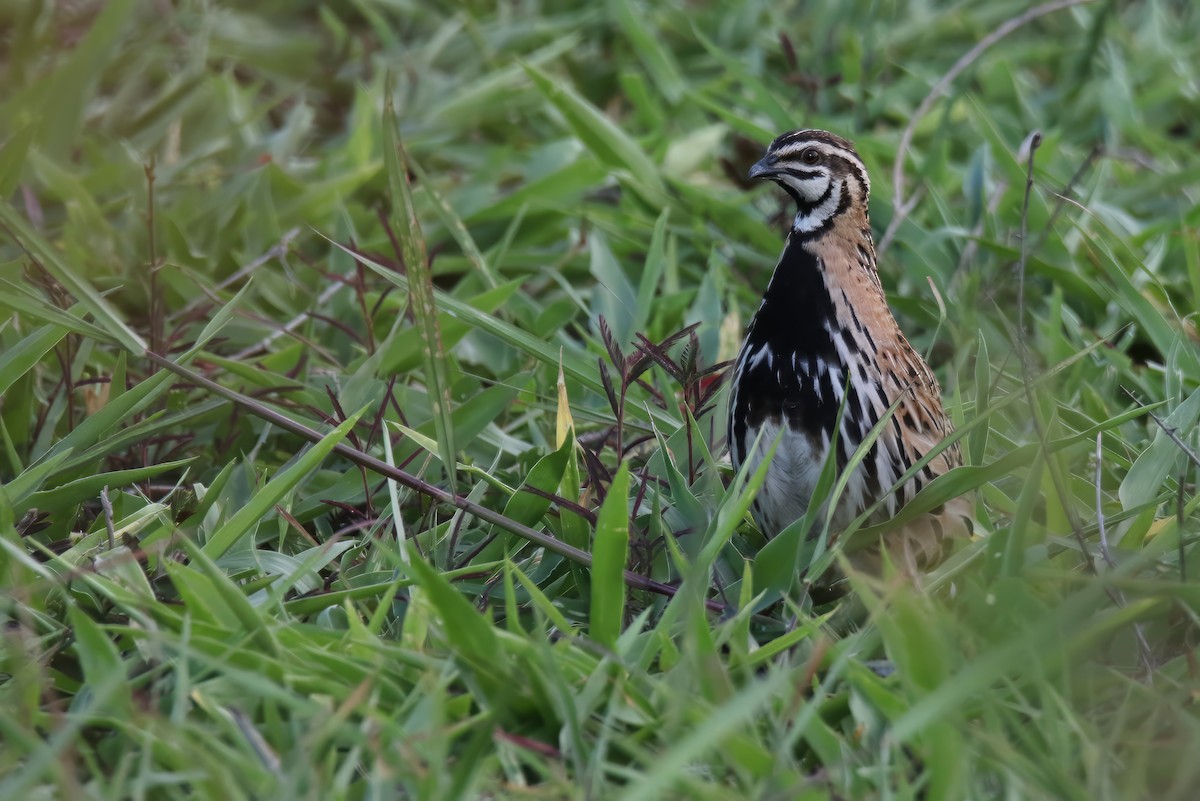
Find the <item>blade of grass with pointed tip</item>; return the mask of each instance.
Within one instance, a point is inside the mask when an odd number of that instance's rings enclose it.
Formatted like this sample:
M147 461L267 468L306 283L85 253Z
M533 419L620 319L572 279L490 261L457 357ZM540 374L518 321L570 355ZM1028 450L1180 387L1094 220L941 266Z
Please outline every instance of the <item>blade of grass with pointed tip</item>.
M0 397L13 385L30 370L67 335L68 330L55 326L42 326L0 354Z
M506 503L503 513L505 516L529 526L536 526L549 510L552 501L545 495L554 493L560 485L565 471L567 460L572 457L573 442L565 442L562 446L539 459L529 471L521 485Z
M653 300L666 266L667 259L666 232L670 210L668 206L657 218L639 282L634 309L632 332L640 332L645 330L653 305Z
M29 148L34 139L37 125L27 124L10 137L0 149L0 197L8 197L16 187L28 156Z
M447 313L464 321L473 327L495 336L507 344L545 364L557 366L561 363L566 373L598 393L603 393L603 388L596 374L595 363L591 357L583 358L571 353L563 354L561 347L555 346L493 315L476 308L458 298L435 289L434 296L438 305ZM355 252L333 240L328 240L331 244L352 256L365 266L390 281L407 292L411 283L408 278L360 253Z
M196 456L185 459L148 465L143 467L119 470L87 476L50 489L36 492L17 507L20 512L33 507L43 510L58 509L98 497L104 486L114 490L144 481L168 471L183 467L194 461Z
M505 663L501 658L499 638L490 620L482 614L442 575L425 562L418 552L413 552L409 560L409 567L416 582L424 591L441 619L443 636L451 648L466 664L485 693L495 701L502 701L507 680Z
M7 227L23 249L65 287L72 296L91 312L97 325L124 347L138 355L145 353L146 345L139 335L126 325L117 312L89 283L61 258L59 250L55 248L22 217L8 202L0 202L0 223Z
M565 467L558 490L560 496L576 503L580 502L581 475L576 444L574 421L570 407L565 377L560 359L557 384L556 441L559 447L569 446ZM560 508L559 524L563 540L574 547L588 552L590 532L588 521L569 508ZM586 568L572 561L570 567L579 597L587 596L590 591L590 575Z
M213 557L206 553L207 546L201 547L189 539L184 538L181 544L189 554L191 567L198 570L208 581L210 587L237 619L259 648L268 655L275 656L279 655L279 646L261 608L252 603L242 588L235 584L226 571L216 564Z
M658 167L634 140L608 117L564 82L549 75L531 64L525 63L524 69L540 92L564 117L576 137L602 161L612 166L627 169L637 184L641 184L659 195L665 195L665 187L660 177Z
M61 327L79 335L105 341L112 339L105 331L81 319L86 314L86 308L78 304L69 310L60 309L41 297L31 292L25 287L0 278L0 307L21 315L23 319Z
M764 678L753 681L720 706L704 715L702 724L663 753L656 754L648 772L631 784L620 797L620 801L651 801L672 796L669 791L679 777L688 771L706 754L715 749L743 724L760 714L773 698L784 691L793 678L788 671L777 671ZM682 707L685 703L681 698L678 702Z
M664 46L659 33L647 24L647 9L634 7L633 0L610 0L608 5L614 17L663 96L674 105L683 94L685 85L671 50Z
M62 467L72 452L69 447L60 452L49 456L42 460L33 464L5 485L7 501L14 508L20 507L27 497L40 489L50 475Z
M630 482L628 463L623 461L609 487L607 495L598 513L593 554L591 584L590 637L607 648L614 648L620 633L624 615L626 594L623 573L628 557L629 535L629 520L628 499Z
M365 408L350 416L292 464L273 478L253 495L248 503L237 511L225 524L215 531L203 547L204 553L211 559L218 559L260 522L263 517L306 475L320 464L338 443L342 442L364 412Z
M431 198L435 210L442 223L451 234L465 255L481 274L489 289L495 289L501 285L498 278L459 216L450 205L433 186L423 168L414 160L408 160L407 164L419 181L420 185Z
M424 240L414 204L408 177L409 160L401 139L393 101L393 84L390 74L385 84L385 104L383 120L384 161L392 207L392 226L400 238L404 265L412 279L408 283L412 311L422 333L424 364L424 379L429 389L428 394L432 408L440 455L449 479L451 493L457 494L456 456L449 373L441 336L430 268Z

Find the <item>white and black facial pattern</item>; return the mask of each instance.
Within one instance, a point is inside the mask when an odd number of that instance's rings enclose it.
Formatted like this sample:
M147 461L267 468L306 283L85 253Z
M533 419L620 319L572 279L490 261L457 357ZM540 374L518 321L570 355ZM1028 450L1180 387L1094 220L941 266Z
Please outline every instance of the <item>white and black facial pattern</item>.
M796 202L797 210L792 229L801 235L812 236L826 229L836 217L847 209L852 201L857 200L866 208L870 187L865 167L849 142L825 132L803 130L782 135L771 144L764 158L752 168L750 176L767 178L779 184Z

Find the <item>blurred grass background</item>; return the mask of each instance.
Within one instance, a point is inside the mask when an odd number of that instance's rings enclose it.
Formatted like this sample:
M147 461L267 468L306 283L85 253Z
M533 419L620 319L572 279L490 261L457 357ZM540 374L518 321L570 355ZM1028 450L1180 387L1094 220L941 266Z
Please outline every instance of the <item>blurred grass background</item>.
M1193 798L1200 783L1195 559L1200 381L1195 311L1200 308L1200 13L1192 2L757 2L434 3L403 0L250 3L27 0L0 7L0 615L0 798L1073 799ZM813 543L765 544L743 513L754 479L731 476L724 454L724 398L712 369L731 356L778 255L788 211L775 191L750 191L742 176L774 135L803 125L852 137L871 171L882 279L904 328L940 375L969 461L937 491L974 490L981 529L919 594L895 581L854 578L861 611L814 603L794 567L812 556ZM316 446L146 358L148 349L325 435ZM347 460L352 447L494 512L492 522ZM681 589L672 597L623 584L621 567ZM1023 210L1032 130L1040 131L1027 214Z

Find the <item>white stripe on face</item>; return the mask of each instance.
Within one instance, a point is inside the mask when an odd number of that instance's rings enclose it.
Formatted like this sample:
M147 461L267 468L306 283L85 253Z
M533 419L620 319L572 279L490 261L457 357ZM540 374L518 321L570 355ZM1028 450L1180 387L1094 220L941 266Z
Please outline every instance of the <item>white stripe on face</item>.
M829 187L831 179L828 173L824 169L812 170L818 174L813 177L803 178L785 173L778 176L778 180L784 183L798 194L805 202L812 203L821 199Z
M810 233L818 230L836 213L842 198L843 184L841 179L833 182L832 190L824 201L807 213L801 211L796 214L793 225L793 230L802 233Z

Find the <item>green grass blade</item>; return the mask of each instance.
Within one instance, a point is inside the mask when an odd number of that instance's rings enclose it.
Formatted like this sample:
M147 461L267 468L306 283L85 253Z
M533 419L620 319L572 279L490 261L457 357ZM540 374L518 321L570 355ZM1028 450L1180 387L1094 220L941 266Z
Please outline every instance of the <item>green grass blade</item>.
M248 503L237 511L227 522L214 532L202 549L207 557L214 560L218 559L259 524L272 508L311 471L316 468L347 435L357 422L365 409L350 416L304 454L255 493Z
M614 648L619 637L624 617L626 590L622 575L628 559L629 533L629 489L630 481L628 463L623 461L609 487L607 495L598 513L593 553L591 586L590 637L608 648Z
M143 355L146 347L144 340L125 323L115 309L75 269L67 264L60 255L60 251L52 246L7 202L0 202L0 224L5 226L26 252L40 263L78 301L91 313L97 325L116 341L136 355Z
M49 326L43 326L4 351L0 356L0 397L16 382L24 376L51 350L58 344L67 333L65 329Z
M526 63L524 69L543 96L560 112L575 135L602 161L611 166L626 170L637 184L643 184L657 195L665 195L665 189L657 166L634 140L609 118L560 79L554 78L532 64Z
M424 240L414 204L408 177L409 160L401 140L394 106L392 84L389 78L385 91L385 105L383 122L384 162L392 204L391 224L400 238L403 260L411 279L408 283L411 307L422 335L425 380L428 386L442 462L450 481L451 491L457 493L456 455L449 372L441 336L430 268Z

